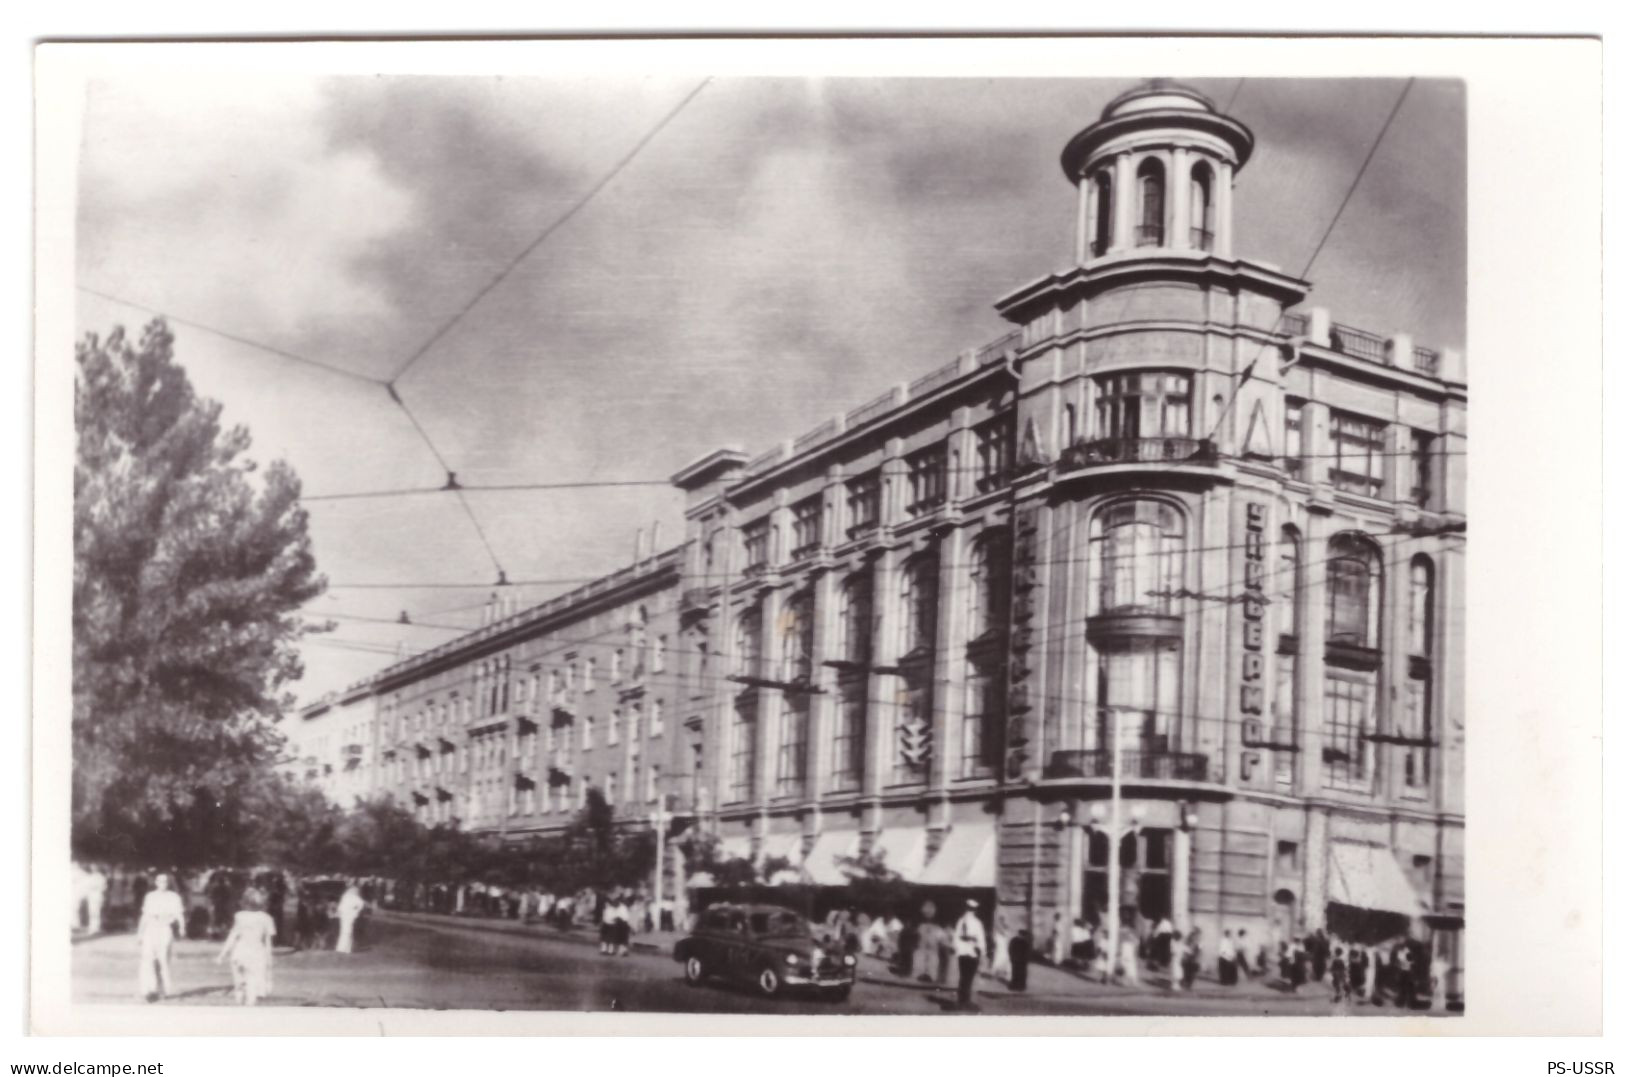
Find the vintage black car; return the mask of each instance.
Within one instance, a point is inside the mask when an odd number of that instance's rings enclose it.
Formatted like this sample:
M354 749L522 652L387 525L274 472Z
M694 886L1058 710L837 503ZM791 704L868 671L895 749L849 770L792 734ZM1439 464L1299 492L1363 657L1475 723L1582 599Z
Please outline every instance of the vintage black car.
M740 904L716 904L702 911L696 929L676 945L673 956L682 965L686 982L695 986L713 976L749 986L768 998L790 990L808 990L834 1000L847 999L856 977L856 957L824 948L814 938L806 919L793 911L773 905Z

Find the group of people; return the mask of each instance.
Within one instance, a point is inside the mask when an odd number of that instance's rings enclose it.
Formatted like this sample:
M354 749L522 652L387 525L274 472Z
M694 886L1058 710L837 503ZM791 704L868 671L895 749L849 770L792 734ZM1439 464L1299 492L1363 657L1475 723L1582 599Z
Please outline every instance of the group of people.
M973 1010L978 976L990 976L1007 984L1014 991L1025 991L1031 948L1030 934L1024 929L1011 933L1002 916L995 917L991 932L983 922L978 901L967 899L959 916L953 917L929 899L903 917L894 911L873 916L852 907L835 907L825 917L819 933L825 945L848 953L869 955L888 962L893 975L946 989L958 969L958 1006Z
M544 922L565 931L579 924L602 926L606 909L618 899L625 907L625 920L631 932L676 931L677 905L670 897L657 902L641 889L604 889L584 888L578 892L558 894L538 887L508 887L480 882L460 883L385 883L380 890L379 901L385 908L446 914L490 917L531 923Z
M211 878L201 888L209 899L207 931L189 931L189 906L173 874L161 872L134 889L140 899L135 928L138 952L137 997L152 1003L174 995L173 956L175 941L187 937L217 937L223 942L216 963L230 963L234 998L243 1005L255 1005L270 993L274 948L278 938L287 936L282 914L286 891L271 885L271 878L281 878L280 873L264 873L247 881L240 890ZM359 886L353 882L345 886L333 909L338 928L334 949L342 954L354 952L357 922L368 904ZM311 904L300 891L295 934L308 930L306 912Z

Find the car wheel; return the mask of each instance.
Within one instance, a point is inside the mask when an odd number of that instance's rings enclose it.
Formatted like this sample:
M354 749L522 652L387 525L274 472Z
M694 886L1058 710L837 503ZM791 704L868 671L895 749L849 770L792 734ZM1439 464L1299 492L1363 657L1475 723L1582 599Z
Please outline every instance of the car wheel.
M771 966L764 966L758 974L756 984L759 991L764 997L772 997L778 994L781 987L781 980L775 969Z
M686 982L693 987L702 983L706 976L706 970L700 957L696 955L691 955L684 961L684 973Z

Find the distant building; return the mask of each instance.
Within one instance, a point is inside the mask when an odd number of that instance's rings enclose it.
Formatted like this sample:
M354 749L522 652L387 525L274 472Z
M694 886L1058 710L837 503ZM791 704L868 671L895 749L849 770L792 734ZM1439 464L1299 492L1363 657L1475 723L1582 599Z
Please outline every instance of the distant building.
M286 738L281 772L291 780L314 785L336 804L347 807L372 794L376 784L376 708L369 685L364 684L333 694L293 715L286 726L279 730Z
M743 857L788 857L810 882L843 883L842 859L865 850L922 886L984 889L1009 926L1030 926L1039 948L1068 945L1074 925L1104 916L1111 844L1102 827L1116 748L1131 831L1118 851L1125 923L1142 930L1158 920L1269 940L1323 927L1353 938L1433 928L1450 951L1464 920L1463 807L1466 384L1462 356L1332 322L1324 309L1299 309L1310 283L1235 254L1230 188L1254 149L1252 133L1195 91L1156 82L1122 95L1066 146L1061 165L1078 189L1076 266L1025 285L997 302L1011 333L755 457L718 449L673 476L688 498L684 545L387 670L369 683L378 705L379 785L431 820L514 834L561 827L594 784L633 822L664 792L681 815Z

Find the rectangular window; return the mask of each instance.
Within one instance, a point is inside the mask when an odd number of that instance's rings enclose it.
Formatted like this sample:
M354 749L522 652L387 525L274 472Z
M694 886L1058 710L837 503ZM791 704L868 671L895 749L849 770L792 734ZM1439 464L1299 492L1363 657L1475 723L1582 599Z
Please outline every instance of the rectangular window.
M1401 746L1401 764L1405 789L1414 792L1420 792L1427 789L1431 782L1431 753L1429 744L1432 734L1430 715L1430 682L1426 676L1413 676L1407 680L1404 704L1404 727L1400 733L1407 741L1416 741Z
M994 772L993 746L996 742L993 734L1000 720L1000 709L997 704L999 686L1002 679L998 670L972 666L967 674L965 706L961 726L961 755L960 778L978 778L991 776Z
M656 803L659 799L661 767L657 764L650 764L646 771L646 789L645 798L648 803Z
M596 686L596 659L592 657L587 657L584 662L582 669L582 691L587 692L594 691Z
M582 720L581 748L588 751L594 747L594 734L595 720L592 715L585 715Z
M1331 417L1331 442L1333 454L1332 482L1337 490L1380 498L1384 487L1384 458L1385 426L1381 423L1334 411Z
M1299 859L1299 844L1294 841L1281 840L1276 842L1276 875L1292 877L1299 875L1301 870Z
M606 743L612 746L620 744L620 712L618 708L613 708L609 713L606 736Z
M1327 742L1323 752L1328 784L1334 788L1363 792L1370 791L1372 774L1368 736L1371 729L1373 685L1369 680L1329 676L1325 683Z
M746 572L758 570L767 567L769 552L769 521L764 517L744 525L742 530Z
M793 543L792 558L799 560L814 552L822 545L822 495L814 495L799 502L792 508L793 522Z
M1003 487L1008 483L1013 463L1015 426L1013 415L1002 415L981 424L975 430L977 458L976 462L975 483L977 492L985 492Z
M1286 402L1285 411L1285 429L1283 445L1282 469L1291 477L1301 479L1303 475L1303 441L1304 406L1302 401L1289 398Z
M830 786L832 792L846 792L858 790L862 783L864 725L866 705L865 688L868 679L860 675L842 678L835 698L832 722Z
M756 760L757 756L756 706L754 699L741 698L736 700L734 718L731 734L730 785L730 801L735 802L749 802L755 799Z
M1434 436L1427 432L1411 430L1410 459L1411 483L1410 502L1425 509L1431 507L1433 480L1432 465Z
M1291 745L1297 742L1295 697L1296 687L1296 654L1282 652L1276 655L1276 674L1272 713L1273 725L1270 740L1277 745ZM1296 752L1278 749L1273 751L1275 780L1278 786L1291 787L1294 781Z
M1130 441L1190 437L1191 379L1188 375L1159 372L1147 372L1106 376L1097 379L1095 437L1105 440Z
M873 471L849 480L846 485L847 505L848 537L854 537L870 530L878 524L880 483L878 472Z
M618 777L616 771L611 771L606 775L604 794L605 802L610 805L614 805L617 800L618 786Z
M666 655L668 643L665 634L654 638L651 659L651 672L656 673L664 672L666 668Z
M906 508L911 516L919 516L943 504L946 499L946 477L947 453L945 444L939 444L912 454L906 460L908 470L909 502Z
M808 698L804 693L788 693L781 708L779 754L777 776L777 795L782 796L802 796L805 791L807 752Z

